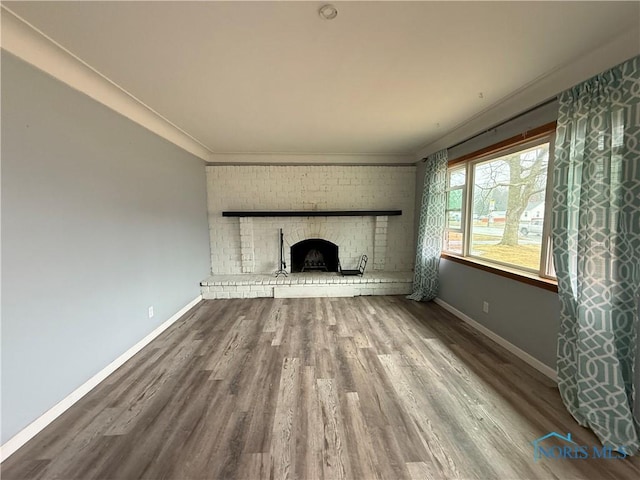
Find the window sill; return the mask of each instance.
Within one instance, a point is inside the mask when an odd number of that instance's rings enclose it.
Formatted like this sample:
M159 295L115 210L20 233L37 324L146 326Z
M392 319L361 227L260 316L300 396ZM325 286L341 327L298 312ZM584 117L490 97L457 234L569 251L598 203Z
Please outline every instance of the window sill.
M557 293L557 281L540 277L532 273L529 273L503 266L499 266L473 258L463 257L448 253L442 253L441 258L482 270L504 277L541 288Z

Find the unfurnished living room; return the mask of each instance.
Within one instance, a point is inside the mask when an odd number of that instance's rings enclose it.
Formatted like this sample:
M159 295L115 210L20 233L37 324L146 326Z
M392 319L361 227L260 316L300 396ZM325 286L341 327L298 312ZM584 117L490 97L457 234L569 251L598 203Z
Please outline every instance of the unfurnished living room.
M640 2L148 1L1 1L1 332L0 475L3 480L264 479L478 479L639 479L640 469Z

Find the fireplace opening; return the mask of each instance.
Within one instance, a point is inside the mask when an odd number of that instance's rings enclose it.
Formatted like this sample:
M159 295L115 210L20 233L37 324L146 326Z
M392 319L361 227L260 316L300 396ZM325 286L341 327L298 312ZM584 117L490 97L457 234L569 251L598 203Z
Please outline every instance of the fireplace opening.
M291 248L291 273L302 272L317 271L338 272L338 246L331 242L320 239L308 239L294 244Z

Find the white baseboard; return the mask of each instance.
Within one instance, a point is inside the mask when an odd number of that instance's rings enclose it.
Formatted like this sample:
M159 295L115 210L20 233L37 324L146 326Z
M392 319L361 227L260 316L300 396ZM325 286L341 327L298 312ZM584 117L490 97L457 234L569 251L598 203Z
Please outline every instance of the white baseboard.
M0 447L0 463L5 460L27 442L84 396L148 344L181 317L190 309L202 300L201 294L163 323L96 374L58 403L10 439Z
M505 339L471 318L446 302L438 298L433 301L454 315L507 350L555 382L557 382L557 376L556 371Z

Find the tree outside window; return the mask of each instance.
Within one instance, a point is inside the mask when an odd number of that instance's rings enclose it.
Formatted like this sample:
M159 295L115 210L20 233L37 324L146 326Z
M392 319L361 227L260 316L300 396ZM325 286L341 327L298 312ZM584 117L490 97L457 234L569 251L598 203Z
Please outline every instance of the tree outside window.
M500 151L469 159L450 168L448 178L446 226L443 251L470 257L548 276L548 234L545 227L545 215L547 176L550 160L551 134L538 140L523 144L507 146Z

